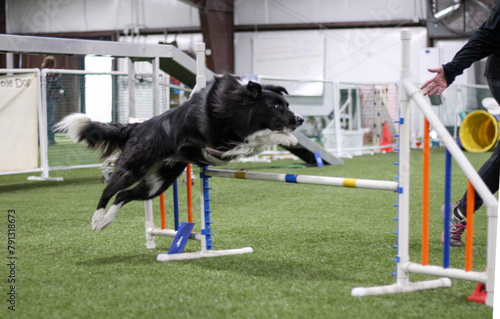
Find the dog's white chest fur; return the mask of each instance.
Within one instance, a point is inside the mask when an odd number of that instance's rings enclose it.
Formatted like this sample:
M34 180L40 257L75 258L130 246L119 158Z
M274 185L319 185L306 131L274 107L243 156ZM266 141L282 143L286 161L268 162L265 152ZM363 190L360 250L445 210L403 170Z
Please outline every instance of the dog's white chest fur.
M292 146L298 143L297 139L291 133L284 131L273 131L269 129L258 131L248 136L244 142L229 151L223 152L219 152L209 149L204 149L203 152L205 159L214 165L221 165L239 156L247 156L247 157L256 155L262 152L266 146L275 145ZM217 157L212 156L216 153Z

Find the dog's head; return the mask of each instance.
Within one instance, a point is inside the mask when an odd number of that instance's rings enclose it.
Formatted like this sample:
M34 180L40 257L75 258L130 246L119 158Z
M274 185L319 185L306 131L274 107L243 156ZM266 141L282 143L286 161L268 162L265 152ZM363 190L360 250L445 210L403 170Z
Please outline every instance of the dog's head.
M259 124L261 129L269 129L273 131L293 131L305 122L303 118L289 109L289 104L286 100L284 94L288 94L287 90L284 87L271 85L263 85L251 81L246 85L246 89L253 100L253 121Z
M298 141L291 133L303 123L304 119L289 109L289 104L286 100L284 94L288 94L286 89L280 86L268 85L262 85L251 81L243 85L233 76L227 74L222 77L215 79L206 92L206 106L209 123L213 133L211 144L207 145L204 150L208 162L215 163L211 157L226 161L242 155L251 156L261 153L265 146L276 144L287 146L296 145Z

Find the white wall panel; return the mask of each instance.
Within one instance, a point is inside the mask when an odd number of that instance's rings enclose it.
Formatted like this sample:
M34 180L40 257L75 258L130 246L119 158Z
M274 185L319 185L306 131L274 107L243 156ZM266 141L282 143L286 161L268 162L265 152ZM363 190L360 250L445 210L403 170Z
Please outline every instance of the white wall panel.
M418 19L423 17L422 11L424 1L420 0L358 0L354 1L350 0L310 0L306 1L302 0L235 0L235 24L266 24L299 23L341 22L354 21L381 21L405 19L410 20Z
M7 0L7 33L26 33L75 32L132 29L136 27L145 28L186 27L200 25L198 9L176 0L35 0Z
M258 36L280 36L287 37L312 35L323 34L326 39L325 66L325 79L334 81L364 83L373 83L394 82L399 81L401 54L400 28L382 28L378 29L349 29L343 30L309 31L252 33L238 33L235 38L235 71L239 74L252 74L252 43L252 38ZM412 74L415 81L419 81L419 49L426 47L426 30L422 27L411 28L413 34L412 45L413 56L412 61Z

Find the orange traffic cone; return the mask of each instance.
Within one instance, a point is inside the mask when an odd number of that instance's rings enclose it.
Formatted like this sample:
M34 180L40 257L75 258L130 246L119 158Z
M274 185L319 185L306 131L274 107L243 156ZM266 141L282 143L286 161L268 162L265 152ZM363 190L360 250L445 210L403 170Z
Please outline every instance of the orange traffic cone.
M393 152L393 148L391 147L392 143L391 135L390 132L389 127L387 122L384 122L383 126L381 143L379 144L382 146L389 145L389 147L381 148L381 151L389 152Z

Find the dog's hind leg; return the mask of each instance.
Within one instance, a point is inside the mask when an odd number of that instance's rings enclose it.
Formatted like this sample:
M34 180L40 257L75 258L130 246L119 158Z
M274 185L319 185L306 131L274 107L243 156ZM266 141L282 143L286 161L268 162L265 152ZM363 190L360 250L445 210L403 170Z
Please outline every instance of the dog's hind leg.
M106 215L106 207L110 199L117 193L129 187L141 179L146 173L132 172L125 169L121 167L116 167L107 185L103 191L96 210L92 218L92 230L100 230L104 228L110 224L103 225L103 221ZM118 206L113 205L110 209L108 213L112 216L116 215L117 211L124 205Z
M122 191L118 193L113 204L106 214L103 215L98 225L98 229L103 229L110 225L114 220L119 209L128 202L135 200L147 200L156 197L165 191L176 179L184 170L187 164L185 163L176 163L172 165L162 165L156 172L151 172L136 185L131 189Z

